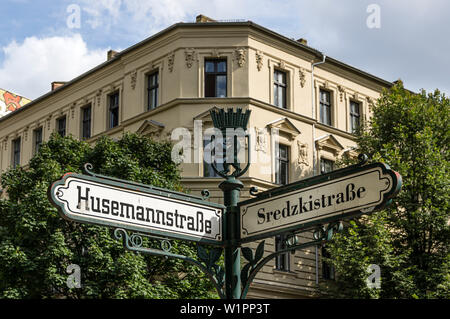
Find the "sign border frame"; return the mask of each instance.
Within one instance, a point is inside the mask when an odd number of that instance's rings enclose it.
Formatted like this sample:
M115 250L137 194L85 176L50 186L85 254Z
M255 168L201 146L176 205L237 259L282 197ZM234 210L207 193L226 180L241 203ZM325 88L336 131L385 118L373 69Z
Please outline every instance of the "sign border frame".
M377 162L372 164L364 165L358 164L340 169L324 174L308 178L259 193L255 197L238 203L239 215L239 243L245 243L274 236L279 234L314 228L315 225L325 224L331 222L356 217L368 213L367 209L351 211L339 214L326 218L298 224L280 229L241 238L242 228L242 221L243 215L241 215L242 206L247 205L265 200L288 193L324 183L349 175L354 174L375 168L381 168L383 175L391 175L393 185L390 191L384 193L382 202L369 211L374 212L382 209L390 204L393 198L400 190L402 186L402 179L400 174L392 169L386 164Z
M53 182L47 189L47 196L53 206L57 209L60 216L66 220L100 226L119 228L144 234L170 238L178 240L185 240L202 244L218 246L223 246L224 242L224 227L222 219L226 206L204 200L200 197L171 190L133 182L114 178L87 175L69 172L65 174L59 179ZM58 186L66 184L66 180L71 177L77 178L89 182L93 182L116 188L122 188L128 191L141 192L145 194L168 198L186 202L187 205L191 204L205 206L216 210L216 214L219 220L220 240L215 240L168 232L146 228L145 226L139 226L117 222L113 220L109 221L82 215L77 215L76 218L72 218L72 214L65 212L63 203L54 196L54 189ZM221 212L217 215L217 211Z

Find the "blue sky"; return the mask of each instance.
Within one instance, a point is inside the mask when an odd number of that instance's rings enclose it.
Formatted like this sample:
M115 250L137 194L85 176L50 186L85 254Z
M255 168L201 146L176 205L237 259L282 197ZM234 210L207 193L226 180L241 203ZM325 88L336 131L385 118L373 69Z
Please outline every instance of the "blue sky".
M193 22L198 14L203 14L219 20L236 19L250 20L287 37L297 39L301 37L306 38L309 45L334 58L389 81L401 78L407 88L417 91L424 87L428 92L438 88L448 95L450 91L450 37L450 1L442 0L337 0L286 0L282 1L264 0L157 0L3 0L0 12L0 87L34 99L49 91L51 81L67 81L103 62L109 49L122 50L177 22ZM68 22L75 11L67 10L74 7L79 9L79 28L73 28ZM374 12L369 5L375 5L380 15L374 16ZM371 28L367 23L368 19L379 24Z

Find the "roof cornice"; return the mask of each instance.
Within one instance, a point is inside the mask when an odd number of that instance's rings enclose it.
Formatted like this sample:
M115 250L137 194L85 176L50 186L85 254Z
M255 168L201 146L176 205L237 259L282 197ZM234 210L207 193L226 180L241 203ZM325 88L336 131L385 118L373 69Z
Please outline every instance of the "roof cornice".
M244 22L215 22L193 23L177 23L119 52L112 58L104 62L69 81L63 85L33 100L24 106L15 111L8 114L0 118L0 123L15 115L52 96L61 92L79 81L100 70L108 66L118 62L126 55L151 42L161 37L165 36L178 29L203 28L209 28L213 27L222 28L248 27L275 38L297 49L303 50L317 57L318 60L322 58L322 52L293 40L266 28L251 21ZM392 87L394 83L387 81L332 58L327 56L325 65L327 62L363 77L376 82L383 87Z

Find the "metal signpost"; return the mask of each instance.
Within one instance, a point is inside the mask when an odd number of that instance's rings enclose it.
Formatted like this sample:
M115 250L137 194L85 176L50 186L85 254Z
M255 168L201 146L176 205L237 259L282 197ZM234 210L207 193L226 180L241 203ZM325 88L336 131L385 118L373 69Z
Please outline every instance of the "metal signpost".
M343 230L342 220L384 209L401 189L401 176L383 163L366 164L368 158L362 155L358 164L259 193L253 187L249 193L256 197L239 203L240 194L243 184L238 178L248 170L250 163L250 140L247 135L247 162L243 169L238 154L238 137L233 131L246 131L250 111L228 109L225 113L223 109L218 111L212 110L211 115L215 127L222 136L223 160L220 170L214 161L212 167L216 173L226 179L218 187L223 191L224 205L208 202L209 192L205 189L200 197L92 173L90 164L85 165L86 175L68 173L49 187L48 194L49 199L65 219L115 228L115 238L123 240L124 248L138 252L181 259L198 266L212 282L221 298L234 299L245 298L255 276L266 263L280 254L319 244L331 239L334 233ZM286 248L264 256L264 240L259 243L254 253L249 247L240 248L242 244L282 234L287 234ZM196 242L198 260L171 252L170 238ZM299 244L297 234L312 230L314 241ZM142 247L144 237L160 240L160 249ZM224 249L224 268L217 263ZM241 268L241 248L243 257L249 262ZM211 136L213 143L216 137Z

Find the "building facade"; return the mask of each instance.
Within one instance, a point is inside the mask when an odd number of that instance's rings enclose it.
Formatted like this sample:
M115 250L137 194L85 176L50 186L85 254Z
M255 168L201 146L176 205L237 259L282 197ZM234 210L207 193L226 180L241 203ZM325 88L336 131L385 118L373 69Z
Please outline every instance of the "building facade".
M345 154L354 155L352 149L355 145L353 131L361 122L371 116L371 105L379 96L383 88L391 87L391 83L335 60L308 46L305 40L294 41L252 22L218 22L200 15L195 23L178 23L121 52L110 51L104 63L66 83L54 83L50 92L0 119L0 167L2 171L16 165L25 165L39 149L39 145L55 130L62 135L70 134L93 144L102 134L117 138L125 132L136 132L158 139L172 139L175 143L181 138L173 132L182 127L192 141L190 159L181 164L183 186L198 195L205 187L211 191L210 201L222 202L222 192L217 188L222 179L216 176L209 163L204 161L204 155L210 151L204 132L213 125L208 111L212 108L240 108L252 110L248 126L253 135L250 145L253 163L241 180L245 186L241 192L241 199L250 198L249 189L254 186L264 190L332 170L334 161ZM297 298L317 296L317 283L321 280L333 279L333 270L321 263L322 247L314 247L282 256L265 265L252 285L248 297L269 298ZM284 246L283 237L266 239L266 255ZM307 233L301 240L309 240L311 235Z

